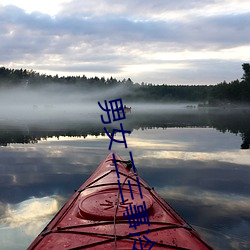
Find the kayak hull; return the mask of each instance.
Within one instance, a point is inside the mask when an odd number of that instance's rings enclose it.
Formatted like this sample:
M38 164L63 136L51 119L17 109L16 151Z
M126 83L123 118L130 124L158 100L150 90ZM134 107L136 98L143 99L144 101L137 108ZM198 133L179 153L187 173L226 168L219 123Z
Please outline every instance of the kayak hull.
M139 177L133 171L123 159L116 154L114 154L117 164L114 164L113 155L111 152L91 176L74 194L71 198L37 237L28 249L105 249L142 249L141 246L147 245L146 249L153 245L152 249L212 249L189 224L174 211L172 207L168 204L144 181ZM129 215L129 208L139 208L143 209L148 216L148 221L144 218L138 226L134 225L132 220L126 219Z

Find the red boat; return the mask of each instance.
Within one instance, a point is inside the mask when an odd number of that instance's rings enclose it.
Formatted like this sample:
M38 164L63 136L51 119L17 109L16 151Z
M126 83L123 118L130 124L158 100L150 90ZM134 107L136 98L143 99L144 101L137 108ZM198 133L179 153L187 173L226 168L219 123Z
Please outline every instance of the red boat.
M194 250L203 249L212 249L189 224L174 211L172 207L165 202L157 193L134 172L130 161L125 161L116 154L110 153L88 180L76 191L72 197L63 207L32 243L28 249L116 249L190 249ZM137 217L133 220L129 216L129 212L136 214L136 209L138 209ZM142 216L143 212L144 207L144 217Z

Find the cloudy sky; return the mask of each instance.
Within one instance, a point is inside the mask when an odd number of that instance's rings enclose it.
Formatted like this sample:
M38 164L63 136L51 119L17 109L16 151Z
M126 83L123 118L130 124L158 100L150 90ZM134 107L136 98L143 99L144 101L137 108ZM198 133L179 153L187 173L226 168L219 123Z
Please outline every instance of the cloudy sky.
M244 0L151 0L128 0L124 1L110 0L45 0L41 1L27 0L0 0L0 66L11 68L21 68L32 69L41 73L65 75L80 75L104 77L112 76L121 80L129 77L136 83L146 82L156 84L215 84L224 80L229 81L241 78L243 73L241 67L242 63L250 61L250 0Z

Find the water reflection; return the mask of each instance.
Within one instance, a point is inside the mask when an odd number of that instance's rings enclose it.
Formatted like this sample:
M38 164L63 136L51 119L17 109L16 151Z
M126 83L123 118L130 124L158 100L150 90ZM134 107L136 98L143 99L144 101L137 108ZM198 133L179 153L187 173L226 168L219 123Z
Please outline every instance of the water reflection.
M193 127L214 128L223 133L227 131L241 136L242 140L240 143L239 148L244 149L248 149L250 144L250 109L240 110L202 110L197 109L191 110L187 110L182 108L173 110L169 109L160 109L144 110L135 107L134 112L127 114L127 119L121 121L128 131L129 130L133 131L140 128L142 129L153 128L188 128ZM99 113L88 113L84 114L78 115L71 120L62 120L57 118L53 119L47 119L35 121L19 120L17 123L15 120L3 121L0 124L0 145L6 146L12 143L21 143L25 144L30 143L37 143L39 140L54 137L60 138L60 136L82 137L86 137L89 135L96 136L105 135ZM119 128L120 121L105 125L111 133L113 128Z
M9 203L3 204L4 207L2 215L0 218L0 240L2 249L22 249L30 244L30 239L36 237L37 233L37 230L42 230L46 224L48 220L52 218L62 205L60 201L60 197L50 196L52 197L34 198L34 197L16 204L11 204Z
M36 220L40 223L43 217L47 217L57 212L59 208L57 200L52 196L50 197L36 198L34 197L16 204L7 204L4 210L5 214L4 218L1 219L0 222L5 225L9 225L12 229L13 228L19 227L25 224L30 224L31 221L35 222ZM25 232L30 234L31 233L30 228L27 227L25 231Z
M133 151L133 157L140 176L148 183L190 223L217 249L250 249L250 200L249 196L250 192L249 180L250 176L250 155L248 150L239 150L242 143L242 132L246 134L250 124L247 117L243 123L236 117L232 116L227 118L218 114L209 116L205 111L198 114L196 110L185 115L181 112L174 113L168 112L161 116L157 114L149 115L145 113L137 117L132 114L124 122L124 128L132 130L132 134L126 137L128 146L126 150L122 144L113 144L112 150L116 151L125 159L129 159L129 151ZM53 215L72 194L91 174L108 153L109 138L102 133L103 127L98 117L93 124L71 123L51 123L47 128L36 125L31 126L26 130L11 128L1 131L1 136L5 134L5 141L8 146L0 148L0 232L1 249L25 249ZM25 133L37 141L33 144L19 144L12 138L21 138Z

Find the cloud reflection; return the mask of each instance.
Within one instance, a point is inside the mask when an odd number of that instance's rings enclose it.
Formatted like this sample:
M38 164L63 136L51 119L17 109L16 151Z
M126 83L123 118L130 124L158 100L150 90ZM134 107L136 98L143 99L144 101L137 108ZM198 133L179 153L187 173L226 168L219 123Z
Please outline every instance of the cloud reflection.
M27 247L41 231L45 226L52 218L62 205L63 199L58 196L45 196L47 197L37 198L34 197L16 204L0 204L1 211L3 214L0 218L0 235L1 249L23 249Z
M187 203L191 203L198 204L202 206L216 206L221 208L216 212L216 216L220 215L234 214L234 216L240 216L240 214L248 214L250 210L250 198L244 196L233 194L229 194L217 192L201 191L203 190L197 189L196 192L193 188L185 187L169 187L165 187L157 188L157 192L166 200L173 199L181 201L185 201ZM211 214L210 215L212 218Z
M237 150L233 150L233 151L207 152L190 152L172 151L168 151L154 152L151 156L160 159L182 159L186 161L190 160L209 161L216 161L232 163L237 164L244 165L249 167L250 157L249 152L245 151Z
M250 212L249 185L250 170L247 166L250 161L249 151L236 150L234 146L239 144L240 137L228 133L224 133L208 128L190 128L186 129L174 128L163 129L133 130L133 134L127 137L128 148L126 150L123 144L115 144L111 147L125 159L129 159L128 151L132 151L135 164L141 177L150 185L155 187L156 191L180 213L190 224L218 231L209 241L220 247L214 249L243 249L242 244L250 237L249 210ZM29 245L30 243L59 208L59 197L50 195L58 194L68 199L74 189L78 188L92 173L109 152L108 147L110 140L105 136L80 138L74 137L60 137L60 140L53 138L30 145L11 144L8 148L2 148L0 165L1 171L0 198L3 202L0 206L0 211L3 215L0 219L1 230L0 239L6 246L10 246L13 235L16 235L16 246L12 246L8 249L22 249ZM218 245L216 240L220 231L225 236L218 239ZM36 198L28 199L31 195L42 198ZM238 237L242 237L242 240L234 240ZM25 247L23 241L26 240Z
M59 204L56 198L52 196L50 197L36 198L34 197L17 204L13 205L14 204L7 204L5 212L5 216L0 219L0 224L4 224L4 225L12 228L19 227L23 225L27 226L25 230L26 234L35 234L31 226L37 224L33 222L41 221L44 217L45 218L49 217L57 212L59 208Z
M190 223L194 226L207 242L210 242L215 249L249 249L250 245L250 226L249 222L250 218L249 214L250 208L250 198L239 195L219 192L212 192L199 189L194 189L186 186L184 187L166 187L158 188L155 190L178 212Z

